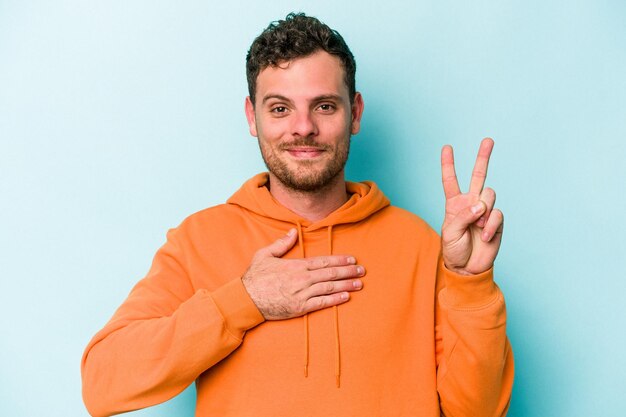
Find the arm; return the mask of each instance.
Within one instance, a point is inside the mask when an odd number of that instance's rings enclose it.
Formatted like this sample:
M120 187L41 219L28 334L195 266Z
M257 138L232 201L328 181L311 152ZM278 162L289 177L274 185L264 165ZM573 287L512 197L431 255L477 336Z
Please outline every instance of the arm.
M85 350L82 362L83 398L90 413L95 416L105 416L146 407L166 401L181 392L203 372L226 357L242 343L246 331L266 320L280 320L300 316L309 312L347 302L351 291L358 291L362 286L359 278L365 274L364 268L353 257L343 255L297 259L280 259L297 242L297 235L294 231L257 252L243 278L236 278L214 291L193 288L184 261L185 257L175 231L168 232L168 241L156 254L152 267L146 278L139 282L108 324L96 334Z
M147 277L138 283L107 325L95 335L85 350L82 361L83 398L90 413L95 416L105 416L137 409L164 402L181 392L204 371L227 356L241 344L246 331L262 322L263 318L248 295L240 280L236 279L212 292L202 289L194 291L182 261L184 256L176 238L176 232L171 230L166 243L157 253Z
M448 417L465 416L486 417L505 416L510 402L514 372L512 351L506 335L506 311L503 295L493 280L492 270L473 276L461 275L448 270L441 261L438 270L438 294L436 314L437 385L442 413Z
M442 152L442 178L446 201L446 209L441 237L441 256L437 277L436 340L438 370L437 377L441 408L446 416L505 416L508 408L513 380L513 358L509 342L506 336L506 313L503 295L493 280L493 264L500 247L503 229L503 216L501 211L495 208L495 191L483 188L493 144L492 139L485 139L481 144L468 191L461 194L455 172L452 148L446 145Z

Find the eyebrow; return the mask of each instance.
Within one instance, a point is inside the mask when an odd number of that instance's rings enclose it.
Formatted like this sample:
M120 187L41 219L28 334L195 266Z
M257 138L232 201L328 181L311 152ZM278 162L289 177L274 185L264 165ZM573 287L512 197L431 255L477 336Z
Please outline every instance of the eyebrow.
M342 100L341 96L333 94L324 94L326 95L322 95L315 97L314 97L313 101L320 101L329 100L336 101L340 101Z
M313 98L312 101L317 102L326 100L341 101L341 96L334 94L323 94ZM269 100L275 99L287 102L292 102L289 98L279 94L269 94L263 98L262 103L264 103Z
M263 97L262 103L264 103L267 101L271 99L275 99L288 102L292 102L288 98L279 94L270 94Z

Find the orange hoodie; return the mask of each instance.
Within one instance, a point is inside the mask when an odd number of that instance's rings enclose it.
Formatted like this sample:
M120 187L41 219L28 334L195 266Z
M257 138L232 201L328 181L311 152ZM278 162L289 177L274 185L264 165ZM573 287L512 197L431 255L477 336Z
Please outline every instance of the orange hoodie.
M82 360L83 398L92 416L104 416L154 405L170 399L196 380L198 416L462 416L504 416L508 407L513 379L513 356L505 333L506 317L504 300L489 271L473 277L459 276L445 269L439 260L440 237L420 218L390 204L374 183L346 183L350 201L318 223L307 221L277 203L266 188L267 174L259 174L248 181L223 205L210 208L188 217L178 228L169 231L166 244L157 252L148 275L138 283L110 321L88 344ZM293 226L299 230L299 242L284 258L306 257L330 254L350 254L366 267L363 290L353 293L348 303L290 320L265 322L240 281L255 252L284 235Z

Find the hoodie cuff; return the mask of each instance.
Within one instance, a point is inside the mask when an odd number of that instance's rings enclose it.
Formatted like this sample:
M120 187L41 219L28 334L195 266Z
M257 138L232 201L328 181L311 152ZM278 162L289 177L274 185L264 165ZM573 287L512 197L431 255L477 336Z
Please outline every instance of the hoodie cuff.
M445 286L440 295L442 304L450 308L459 309L478 309L486 307L494 302L500 296L500 291L495 283L493 279L493 267L482 273L474 275L462 275L454 272L447 269L441 260L438 269L439 278L444 280Z
M209 294L220 312L225 322L226 327L233 336L242 340L245 332L261 323L265 320L263 316L253 302L240 279L234 279Z

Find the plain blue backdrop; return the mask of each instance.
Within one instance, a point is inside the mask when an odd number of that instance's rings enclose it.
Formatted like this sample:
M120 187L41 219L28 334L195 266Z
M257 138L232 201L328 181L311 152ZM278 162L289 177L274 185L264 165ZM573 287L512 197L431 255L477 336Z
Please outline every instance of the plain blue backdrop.
M335 0L254 2L76 1L0 1L0 382L0 416L86 416L80 395L79 359L90 337L104 325L135 283L147 272L154 252L164 242L165 232L193 212L225 201L247 178L264 169L254 138L249 137L242 107L246 93L244 61L250 42L268 23L294 11L306 11L341 31L357 58L357 85L366 102L362 132L354 138L347 175L353 180L375 179L396 205L415 211L438 230L443 215L443 197L440 184L439 151L445 142L455 146L461 184L466 188L479 140L486 135L497 140L487 184L495 189L506 220L503 246L496 264L497 280L507 298L510 334L516 358L516 378L510 416L622 416L625 410L623 385L626 374L624 294L626 135L626 2L617 0L573 1L429 1L339 2ZM132 414L139 416L193 416L194 388L165 404Z

